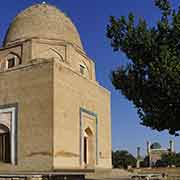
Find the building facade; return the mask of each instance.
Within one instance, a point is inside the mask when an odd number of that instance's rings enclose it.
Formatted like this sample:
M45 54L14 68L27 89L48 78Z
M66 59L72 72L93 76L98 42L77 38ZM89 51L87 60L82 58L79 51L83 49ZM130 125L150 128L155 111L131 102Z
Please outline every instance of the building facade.
M78 31L70 19L54 6L44 3L31 6L17 15L10 25L4 40L3 45L0 50L0 173L29 172L53 172L95 169L101 168L106 169L111 169L111 119L110 92L104 88L96 81L95 68L95 64L86 54L83 48Z
M152 144L148 141L147 144L147 155L149 159L149 165L150 167L155 166L157 161L160 160L161 160L162 156L162 155L166 154L175 153L174 146L174 144L172 140L169 141L169 146L166 150L166 148L162 148L160 144L158 143L157 142Z

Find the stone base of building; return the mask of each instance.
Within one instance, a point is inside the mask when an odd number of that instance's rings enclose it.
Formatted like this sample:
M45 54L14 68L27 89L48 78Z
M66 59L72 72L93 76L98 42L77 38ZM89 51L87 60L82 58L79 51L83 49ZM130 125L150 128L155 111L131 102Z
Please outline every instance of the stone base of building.
M54 175L48 174L50 175L0 175L0 180L83 180L85 179L85 175L83 174L64 174Z

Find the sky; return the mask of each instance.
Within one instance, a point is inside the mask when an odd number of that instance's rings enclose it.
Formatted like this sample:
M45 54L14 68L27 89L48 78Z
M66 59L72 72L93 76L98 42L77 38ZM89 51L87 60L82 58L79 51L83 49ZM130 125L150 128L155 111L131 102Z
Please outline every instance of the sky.
M96 76L99 83L111 92L112 132L112 146L113 150L126 150L135 155L137 147L141 147L141 153L145 155L146 149L146 141L155 142L159 142L164 149L168 147L169 140L175 140L175 148L178 153L180 150L180 137L170 136L167 131L161 132L155 131L141 125L135 108L119 91L115 90L110 81L110 72L128 61L126 57L122 52L113 52L109 41L106 36L106 28L110 16L112 15L116 17L127 16L130 11L133 12L136 17L144 17L150 26L156 22L160 16L160 13L154 5L153 0L46 0L47 3L54 5L63 11L67 15L68 15L76 26L80 34L85 51L89 57L93 59L96 65ZM15 15L29 6L37 3L41 3L44 1L36 0L2 0L0 6L0 41L2 41L9 24ZM173 7L177 7L180 2L179 0L171 0Z

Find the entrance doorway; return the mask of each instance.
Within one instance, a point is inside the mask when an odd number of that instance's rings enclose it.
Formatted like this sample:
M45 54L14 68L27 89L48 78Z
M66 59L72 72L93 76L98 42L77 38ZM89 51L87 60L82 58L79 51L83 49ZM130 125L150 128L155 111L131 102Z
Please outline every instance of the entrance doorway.
M94 137L92 132L90 128L86 128L88 129L85 129L84 134L84 163L85 167L90 167L94 166L95 159L94 150Z
M86 137L84 137L84 163L87 164L88 163L87 158L88 158L88 154L87 150L88 144L87 145L88 141L88 138Z
M11 145L10 140L10 133L8 127L4 126L5 125L0 124L0 161L3 162L10 163L11 159L11 154L10 149L11 149L10 145L11 147L10 143Z
M16 155L17 151L17 132L16 128L17 114L16 106L18 105L5 105L9 107L7 108L0 108L0 161L3 162L10 163L14 165L16 165L17 161Z

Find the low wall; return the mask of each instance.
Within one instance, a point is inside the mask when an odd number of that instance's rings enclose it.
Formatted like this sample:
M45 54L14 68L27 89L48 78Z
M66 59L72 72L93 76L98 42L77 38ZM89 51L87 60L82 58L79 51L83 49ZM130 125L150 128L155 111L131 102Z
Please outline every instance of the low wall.
M0 180L84 180L84 175L70 175L66 174L68 175L56 175L40 176L12 176L14 175L8 176L9 175L0 176Z

